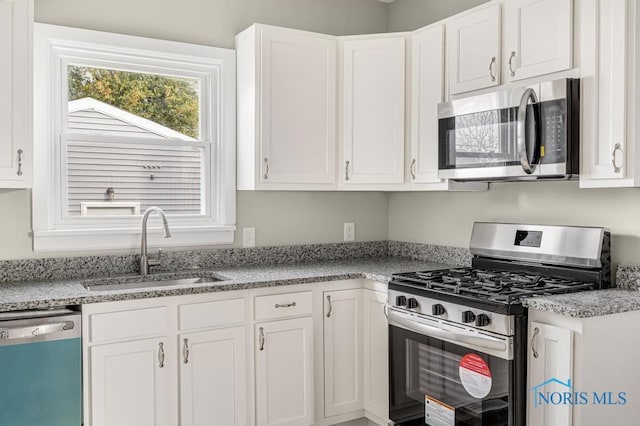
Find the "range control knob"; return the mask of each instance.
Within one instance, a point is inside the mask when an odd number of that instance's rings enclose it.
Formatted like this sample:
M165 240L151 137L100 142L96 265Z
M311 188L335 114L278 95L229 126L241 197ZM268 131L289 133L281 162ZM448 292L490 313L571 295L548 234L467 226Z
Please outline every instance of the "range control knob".
M463 311L462 314L462 322L465 323L470 323L474 322L476 318L475 314L471 311Z
M489 316L485 314L480 314L476 316L476 326L480 327L484 327L489 325L491 322L491 320Z
M432 305L432 315L436 316L440 316L445 314L447 312L442 304L434 304L436 305Z
M396 306L406 306L407 302L407 298L403 295L399 295L401 296L396 296Z
M407 301L407 308L412 309L414 309L418 307L419 305L417 299L413 298L409 298Z

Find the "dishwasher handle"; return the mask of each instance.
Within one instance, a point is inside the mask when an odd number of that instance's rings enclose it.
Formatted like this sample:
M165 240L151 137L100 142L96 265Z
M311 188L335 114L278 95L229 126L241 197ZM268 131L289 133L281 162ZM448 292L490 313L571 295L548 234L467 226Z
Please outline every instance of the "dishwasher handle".
M80 315L69 315L65 316L59 316L10 321L0 321L0 346L5 345L15 344L32 341L43 341L56 340L80 337L81 333L80 326Z

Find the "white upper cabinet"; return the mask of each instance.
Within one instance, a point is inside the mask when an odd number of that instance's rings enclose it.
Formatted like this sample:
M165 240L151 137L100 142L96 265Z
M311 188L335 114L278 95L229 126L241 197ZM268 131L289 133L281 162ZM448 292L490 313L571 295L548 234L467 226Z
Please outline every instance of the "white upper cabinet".
M500 81L501 58L500 51L501 12L499 3L491 6L460 15L447 22L447 38L449 61L449 90L451 94L457 94L499 85Z
M637 45L635 38L638 20L638 9L635 1L627 0L586 0L581 3L581 95L582 99L581 136L582 141L581 152L582 157L580 183L582 187L599 187L638 186L640 182L634 172L638 168L637 150L633 142L638 131L637 116L636 112L638 79L636 75L635 58L639 52L633 50Z
M444 26L439 24L412 33L412 39L411 106L411 153L409 167L410 178L412 183L443 183L438 177L438 104L444 100Z
M236 39L238 67L238 189L335 189L336 121L336 106L337 42L335 37L331 36L256 24L238 35Z
M31 67L33 7L33 0L0 0L0 52L2 59L0 63L0 188L27 188L32 186L32 111L32 72Z
M505 29L503 59L508 81L514 81L570 69L572 65L573 17L573 0L507 0L505 4Z
M405 49L406 39L404 34L372 37L346 37L341 39L342 65L342 163L340 169L340 182L344 188L359 184L404 184L404 154L405 58Z

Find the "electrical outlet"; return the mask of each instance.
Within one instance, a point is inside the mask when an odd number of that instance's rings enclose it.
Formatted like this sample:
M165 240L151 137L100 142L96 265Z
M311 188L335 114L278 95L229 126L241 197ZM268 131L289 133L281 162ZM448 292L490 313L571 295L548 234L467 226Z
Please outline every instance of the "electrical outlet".
M243 247L247 248L251 247L255 247L255 228L251 227L252 228L243 228Z
M355 240L355 224L353 223L344 223L344 241L346 242L350 242Z

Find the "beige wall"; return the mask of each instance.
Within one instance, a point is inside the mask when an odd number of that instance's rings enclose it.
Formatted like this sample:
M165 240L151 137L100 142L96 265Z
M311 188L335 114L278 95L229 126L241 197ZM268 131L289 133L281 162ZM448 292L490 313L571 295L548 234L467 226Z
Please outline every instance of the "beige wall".
M486 2L490 0L395 0L389 7L388 29L390 32L399 31L411 31L443 19Z
M640 264L640 189L578 189L578 182L532 182L528 183L508 183L492 184L489 191L476 193L393 193L389 199L389 238L395 240L468 247L473 221L518 222L540 224L552 224L609 227L612 232L612 254L614 263Z
M234 48L234 35L255 22L284 26L339 35L386 32L389 5L373 0L113 0L106 2L79 0L35 0L35 16L37 22L61 25L223 47ZM344 222L356 222L356 241L383 240L387 238L387 195L380 193L272 193L238 192L237 223L240 236L242 227L255 226L257 246L342 241ZM44 256L32 253L30 192L25 190L0 190L0 260ZM241 238L236 237L235 246L241 245Z

